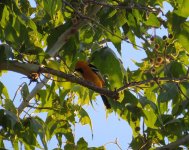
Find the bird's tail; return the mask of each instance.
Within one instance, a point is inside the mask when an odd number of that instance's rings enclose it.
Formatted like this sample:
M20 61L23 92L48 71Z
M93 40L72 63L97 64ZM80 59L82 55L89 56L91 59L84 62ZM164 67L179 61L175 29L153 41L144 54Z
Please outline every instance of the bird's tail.
M102 95L101 95L103 102L107 109L111 109L111 106L106 96Z

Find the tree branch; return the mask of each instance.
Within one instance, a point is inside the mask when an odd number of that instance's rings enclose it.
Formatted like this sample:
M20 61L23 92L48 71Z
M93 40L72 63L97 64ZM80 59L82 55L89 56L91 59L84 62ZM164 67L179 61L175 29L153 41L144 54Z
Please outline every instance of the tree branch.
M33 64L20 63L15 61L5 61L0 64L0 70L5 70L14 71L28 76L31 73L35 73L37 72L42 73L46 73L60 77L65 79L70 82L79 84L92 90L96 92L107 96L114 99L118 99L118 94L116 91L112 91L102 88L100 88L81 78L79 78L71 74L67 74L63 72L49 68L45 67L40 67L39 65ZM27 98L27 99L31 99L30 95L32 95L42 88L41 86L36 86L35 91L33 89L32 91ZM28 101L24 100L22 105L19 106L18 110L27 106L28 105ZM48 79L44 78L47 80L50 80ZM41 82L40 85L42 84ZM28 67L29 66L31 67Z
M92 90L96 92L107 96L114 99L118 99L118 93L122 91L131 87L136 87L145 84L153 82L161 81L168 82L172 82L176 83L188 81L189 79L188 77L184 77L172 79L167 77L159 78L154 78L136 82L131 82L123 86L115 91L111 91L106 89L96 87L95 85L91 84L91 82L88 82L80 78L78 78L71 74L67 74L63 72L49 68L45 67L40 67L39 65L26 63L22 63L15 61L5 61L0 63L0 70L7 70L17 72L25 75L28 76L32 73L36 73L37 72L42 73L46 73L60 77L65 79L68 81L79 84ZM20 114L23 109L27 106L29 102L26 100L34 98L32 96L36 94L38 90L39 90L45 85L42 83L38 83L37 85L28 96L22 103L18 108L18 113ZM45 78L45 83L47 83L49 79Z
M19 73L27 76L31 74L31 73L38 72L35 70L39 70L39 65L35 64L27 63L21 63L17 61L2 61L4 62L0 62L0 70L7 70Z
M155 149L158 150L170 150L178 148L178 146L183 145L187 143L188 143L189 139L189 135L184 136L183 138L179 139L176 141L164 146L163 146Z
M158 81L159 83L159 81L170 82L178 83L188 81L189 79L188 77L172 78L174 79L166 77L161 77L163 78L153 78L141 81L135 82L131 82L126 84L122 87L118 89L117 88L117 92L120 92L130 87L134 87L142 85L147 83L156 82Z
M112 91L102 88L100 88L96 86L93 84L90 83L92 82L89 82L81 78L79 78L71 74L67 74L63 72L59 71L49 68L40 68L40 72L43 73L49 73L53 75L55 75L62 78L66 79L67 81L71 81L70 82L79 84L92 90L103 95L105 95L109 97L114 99L118 99L118 95L117 91Z

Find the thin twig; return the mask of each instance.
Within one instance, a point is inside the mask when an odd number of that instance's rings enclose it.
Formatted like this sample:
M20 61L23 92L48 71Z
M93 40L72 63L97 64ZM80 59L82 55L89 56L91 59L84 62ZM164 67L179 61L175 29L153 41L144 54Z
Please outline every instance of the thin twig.
M118 142L118 139L116 137L115 143L120 150L122 150L122 149Z
M23 118L27 117L25 116L28 115L30 117L32 117L31 114L28 113L28 111L22 110L26 113L25 114Z
M27 105L27 107L28 107L41 110L46 109L47 110L51 110L58 111L58 110L52 107L36 107L31 105Z
M118 150L122 150L121 146L118 144L118 141L116 137L115 141L108 142L103 145L105 146L109 144L114 144L120 149Z
M16 98L17 94L21 87L23 87L23 85L27 83L24 82L20 85L19 86L17 89L13 98L13 103L15 99Z
M141 81L135 82L131 82L126 84L122 87L118 89L117 88L117 92L119 92L131 87L133 87L141 85L148 83L155 82L156 79L157 81L157 79L151 78L153 79L149 79ZM166 77L162 77L164 78L158 78L158 82L159 81L170 82L178 83L188 81L189 79L188 77L182 77L173 79Z
M137 9L142 11L146 11L150 12L157 13L161 10L157 8L151 8L147 6L143 6L139 4L131 3L127 6L128 5L124 5L124 4L119 2L119 3L118 5L108 4L109 3L93 0L85 0L85 3L92 3L98 5L105 6L103 7L108 7L116 9L120 10L118 9Z

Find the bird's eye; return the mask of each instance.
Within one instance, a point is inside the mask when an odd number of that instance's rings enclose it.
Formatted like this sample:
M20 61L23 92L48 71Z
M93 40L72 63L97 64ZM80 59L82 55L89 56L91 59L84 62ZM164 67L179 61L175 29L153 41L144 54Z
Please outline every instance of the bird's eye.
M80 68L77 68L74 70L82 74L83 72L84 71Z

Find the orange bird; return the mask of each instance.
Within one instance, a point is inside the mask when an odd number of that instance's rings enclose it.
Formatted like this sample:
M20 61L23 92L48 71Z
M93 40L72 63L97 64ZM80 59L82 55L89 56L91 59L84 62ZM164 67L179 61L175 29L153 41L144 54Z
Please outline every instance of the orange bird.
M103 88L103 87L105 83L102 77L98 71L98 70L94 65L87 63L89 62L83 61L78 61L75 66L75 71L79 72L85 80L89 81L96 85L98 87ZM103 102L107 109L110 109L111 107L110 103L108 101L107 97L103 95L101 95Z

